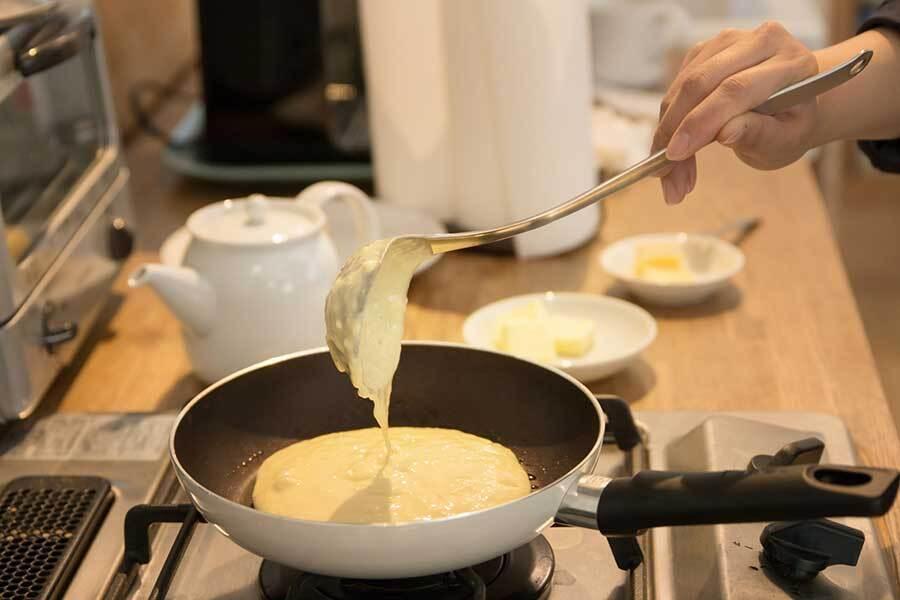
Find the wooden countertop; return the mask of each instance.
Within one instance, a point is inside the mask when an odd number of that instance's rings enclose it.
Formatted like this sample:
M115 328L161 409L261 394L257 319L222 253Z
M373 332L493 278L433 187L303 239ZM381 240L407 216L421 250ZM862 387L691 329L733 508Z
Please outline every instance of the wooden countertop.
M900 466L900 444L849 285L810 167L802 162L779 171L764 173L747 168L722 149L710 148L701 153L699 184L694 194L680 207L665 207L655 181L646 181L609 199L600 236L592 244L562 257L526 262L500 257L466 253L450 254L412 283L406 333L412 339L461 340L461 324L468 314L482 305L513 294L551 290L620 294L599 266L599 252L610 241L641 232L713 229L737 217L760 215L764 224L742 244L747 257L746 269L734 280L734 285L707 304L688 309L649 309L659 322L659 337L637 365L609 380L590 385L594 391L622 395L636 410L785 410L818 411L839 416L847 424L863 464ZM151 249L134 255L116 285L117 297L103 325L53 392L62 411L149 410L179 407L202 387L192 376L178 336L178 325L149 289L128 290L124 282L128 268L155 257ZM160 203L156 209L185 213L195 206L218 198L206 188L160 173L158 161L149 164L150 149L130 154L134 174L132 192L137 202ZM900 508L879 520L883 546L896 575L900 554ZM144 235L157 240L164 234L157 217Z

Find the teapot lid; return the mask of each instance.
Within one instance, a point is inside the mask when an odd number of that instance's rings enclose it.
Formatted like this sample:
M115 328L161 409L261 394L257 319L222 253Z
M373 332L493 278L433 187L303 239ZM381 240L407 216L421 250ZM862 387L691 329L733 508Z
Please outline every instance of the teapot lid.
M206 206L192 213L187 221L186 227L194 237L212 242L237 245L258 245L279 244L305 237L321 229L324 223L324 215L314 207L304 205L292 199L272 199L257 193L247 198L227 200Z

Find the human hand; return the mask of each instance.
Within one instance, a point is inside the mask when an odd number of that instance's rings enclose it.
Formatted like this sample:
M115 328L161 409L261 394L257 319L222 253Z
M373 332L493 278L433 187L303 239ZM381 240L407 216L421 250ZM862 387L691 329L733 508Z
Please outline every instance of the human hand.
M768 22L751 31L724 30L715 37L691 48L660 106L660 121L654 137L653 152L666 146L668 158L677 163L660 173L664 199L669 204L679 203L694 187L698 173L694 153L714 141L730 147L741 160L757 169L776 169L797 160L813 145L812 136L817 126L818 104L816 98L771 116L749 112L774 93L791 84L816 74L820 70L814 54L776 22Z

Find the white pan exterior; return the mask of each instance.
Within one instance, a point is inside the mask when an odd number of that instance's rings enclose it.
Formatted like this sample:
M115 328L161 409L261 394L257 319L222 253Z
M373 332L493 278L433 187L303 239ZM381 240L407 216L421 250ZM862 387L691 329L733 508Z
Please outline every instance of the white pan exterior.
M379 579L415 577L467 567L496 557L530 541L551 525L565 494L581 475L593 469L598 457L607 420L592 393L571 376L550 367L541 367L550 370L581 388L600 416L601 424L598 439L591 451L575 468L562 478L518 500L485 510L437 520L397 525L371 525L345 524L294 519L262 512L224 498L203 487L184 470L174 451L174 435L182 418L205 393L201 394L181 410L170 438L170 454L177 477L204 518L240 546L257 555L297 569L324 575L352 578ZM458 344L428 343L434 345L466 347ZM242 371L227 379L239 376Z

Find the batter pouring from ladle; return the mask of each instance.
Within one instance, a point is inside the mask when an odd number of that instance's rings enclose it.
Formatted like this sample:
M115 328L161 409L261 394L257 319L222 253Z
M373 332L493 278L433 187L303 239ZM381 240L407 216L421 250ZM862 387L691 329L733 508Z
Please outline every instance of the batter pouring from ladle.
M325 309L327 343L336 367L349 375L360 396L372 400L374 416L382 430L386 445L390 446L387 431L392 379L399 363L408 288L416 267L433 255L429 243L422 238L402 237L376 241L361 248L346 262L336 279L328 296Z

